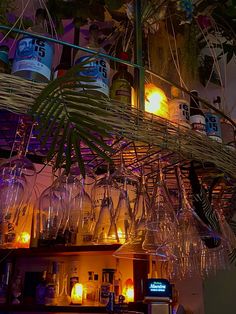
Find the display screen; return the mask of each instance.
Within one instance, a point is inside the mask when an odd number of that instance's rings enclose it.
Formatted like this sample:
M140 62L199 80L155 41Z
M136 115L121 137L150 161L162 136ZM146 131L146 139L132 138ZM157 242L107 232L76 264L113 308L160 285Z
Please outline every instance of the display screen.
M171 298L172 296L172 290L171 285L168 280L164 279L148 279L146 283L146 296L153 297L166 297Z

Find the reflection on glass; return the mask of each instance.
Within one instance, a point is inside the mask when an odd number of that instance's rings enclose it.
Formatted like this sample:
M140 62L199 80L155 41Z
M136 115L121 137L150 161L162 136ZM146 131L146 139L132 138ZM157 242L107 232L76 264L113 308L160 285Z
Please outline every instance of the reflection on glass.
M48 188L44 190L40 197L39 201L40 219L40 240L56 240L59 230L63 230L62 234L65 228L66 206L65 200L68 198L68 193L63 184L61 184L60 180L58 180Z
M28 206L30 199L33 190L36 178L36 171L33 163L23 156L17 156L4 161L0 166L0 223L1 227L0 232L0 246L6 245L7 246L13 246L16 239L16 228L20 221L22 224L22 218L27 215L26 210L30 207ZM22 225L21 231L24 231Z

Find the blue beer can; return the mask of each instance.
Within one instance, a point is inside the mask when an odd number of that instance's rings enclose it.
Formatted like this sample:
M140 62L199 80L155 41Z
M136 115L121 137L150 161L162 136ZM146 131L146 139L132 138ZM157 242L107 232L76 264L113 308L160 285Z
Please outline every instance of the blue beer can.
M221 143L222 143L222 138L221 129L220 118L217 114L209 112L207 112L206 114L205 112L206 126L206 130L207 136Z

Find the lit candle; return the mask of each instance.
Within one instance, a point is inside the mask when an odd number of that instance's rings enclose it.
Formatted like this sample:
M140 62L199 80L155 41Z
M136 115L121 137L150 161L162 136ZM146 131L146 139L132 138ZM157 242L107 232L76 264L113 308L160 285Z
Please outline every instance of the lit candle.
M83 285L79 283L75 283L73 287L72 286L71 297L71 303L74 304L82 304L83 289Z

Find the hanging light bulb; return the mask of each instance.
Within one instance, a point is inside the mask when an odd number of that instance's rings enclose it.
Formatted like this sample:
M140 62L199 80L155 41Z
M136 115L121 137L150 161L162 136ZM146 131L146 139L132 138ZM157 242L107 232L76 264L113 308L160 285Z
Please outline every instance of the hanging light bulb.
M168 119L169 117L169 111L167 98L165 94L162 90L151 83L147 83L149 84L145 84L145 111L151 113L152 113L160 117Z

